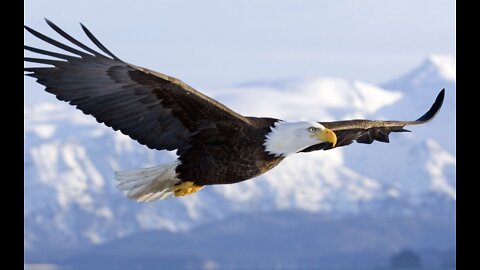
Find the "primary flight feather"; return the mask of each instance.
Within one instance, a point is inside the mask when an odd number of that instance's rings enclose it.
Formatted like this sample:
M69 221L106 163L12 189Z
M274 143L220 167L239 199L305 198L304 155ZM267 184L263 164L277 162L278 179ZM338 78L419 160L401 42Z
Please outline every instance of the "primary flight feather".
M26 67L27 76L33 77L60 100L68 102L87 114L94 116L97 121L117 130L152 149L161 150L177 150L178 159L172 163L144 169L114 172L119 188L125 191L129 199L147 202L174 196L182 196L194 193L206 185L237 183L260 175L275 167L287 156L296 153L330 149L348 145L354 142L371 144L374 140L389 143L389 133L394 132L405 132L404 126L422 124L432 119L440 110L444 97L444 89L440 92L430 110L416 121L398 121L356 120L325 122L289 122L272 118L244 116L194 89L176 78L122 61L101 44L85 26L81 26L87 36L104 54L88 47L71 36L46 19L50 27L80 50L50 38L26 26L26 30L36 37L71 54L69 55L45 50L24 45L24 49L50 58L23 58L27 62L51 65L46 67Z

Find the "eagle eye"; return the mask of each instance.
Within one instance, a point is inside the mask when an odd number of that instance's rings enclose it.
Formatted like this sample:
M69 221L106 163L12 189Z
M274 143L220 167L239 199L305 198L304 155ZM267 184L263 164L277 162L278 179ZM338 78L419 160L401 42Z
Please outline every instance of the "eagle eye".
M310 127L308 130L309 132L314 133L317 131L317 128L313 127Z

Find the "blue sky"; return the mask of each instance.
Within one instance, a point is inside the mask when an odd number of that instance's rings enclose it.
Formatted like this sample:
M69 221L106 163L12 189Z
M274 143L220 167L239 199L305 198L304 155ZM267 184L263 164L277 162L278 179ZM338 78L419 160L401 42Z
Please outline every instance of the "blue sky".
M376 84L382 83L415 67L428 55L434 53L455 54L455 0L405 0L399 1L371 0L357 1L287 0L225 1L215 0L189 1L173 0L139 1L101 1L25 0L25 24L48 35L56 37L43 20L47 17L68 32L83 41L87 40L77 23L82 22L113 52L125 61L150 68L179 78L197 89L208 93L208 89L221 89L240 83L251 81L325 76L359 80ZM44 94L31 78L25 78L26 103L42 100L54 101L53 97ZM50 48L34 39L31 35L25 33L25 44Z

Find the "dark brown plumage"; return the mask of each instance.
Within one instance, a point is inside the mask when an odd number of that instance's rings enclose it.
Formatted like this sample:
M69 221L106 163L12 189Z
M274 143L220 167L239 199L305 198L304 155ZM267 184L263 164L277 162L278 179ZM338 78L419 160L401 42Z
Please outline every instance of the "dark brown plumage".
M50 38L26 26L25 29L36 37L74 55L68 55L25 46L25 50L57 59L23 58L28 62L50 65L49 67L30 67L24 68L28 76L33 77L58 99L74 105L84 113L94 116L97 121L119 131L151 149L162 150L177 150L179 162L169 167L161 167L142 171L119 173L120 188L129 191L128 196L135 199L146 201L162 198L173 192L178 196L189 194L194 192L204 185L236 183L262 174L276 166L285 156L266 151L266 139L280 119L245 117L197 91L183 82L170 76L124 62L110 52L82 25L83 30L90 39L106 56L81 43L47 20L48 25L64 38L85 51L73 48ZM308 152L322 149L327 150L336 147L344 146L356 141L360 143L370 143L374 140L388 142L388 135L392 132L402 132L405 125L420 124L432 119L441 107L444 95L443 89L429 112L415 122L358 120L331 122L319 122L322 133L312 130L318 136L319 143L308 145L295 152ZM324 127L333 131L336 135L329 134L326 138Z
M431 108L421 117L414 121L382 121L357 119L353 120L328 122L318 122L322 125L334 131L337 137L337 143L335 147L345 146L357 141L358 143L369 144L376 140L382 142L389 143L389 134L392 132L411 132L403 127L407 125L416 125L423 124L433 119L440 109L443 103L445 93L445 89L442 89ZM328 150L333 148L331 144L323 143L311 146L306 149L302 150L302 152L309 152L319 150Z

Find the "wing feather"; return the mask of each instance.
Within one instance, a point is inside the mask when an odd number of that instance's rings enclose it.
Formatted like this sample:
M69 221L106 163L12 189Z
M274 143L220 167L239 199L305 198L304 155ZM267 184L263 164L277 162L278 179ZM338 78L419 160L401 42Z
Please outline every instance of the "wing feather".
M96 56L101 56L105 57L103 55L85 45L74 38L65 32L53 23L47 19L45 19L48 25L55 31L63 37L72 43L85 50L95 55Z
M46 87L46 91L55 95L60 100L68 102L84 112L95 117L97 121L118 130L150 148L160 150L180 150L176 153L180 155L190 147L190 138L201 130L203 125L222 120L237 121L249 124L249 120L218 102L197 91L183 82L173 77L124 62L117 57L98 41L92 33L83 25L80 26L88 37L106 56L87 46L71 36L47 19L47 24L57 33L71 43L86 51L84 52L48 37L26 26L25 29L34 36L64 51L74 54L75 56L54 52L28 46L24 46L25 50L44 56L53 57L57 59L46 59L30 57L25 57L25 61L42 64L52 65L54 67L28 67L24 68L28 76L36 78L38 82Z
M63 54L53 52L40 49L24 45L24 49L35 53L41 54L58 58L66 60L70 60L75 58L75 57Z
M74 54L78 56L85 57L91 56L91 55L73 48L57 41L50 38L32 29L27 26L24 26L25 29L33 35L42 40L56 47Z

